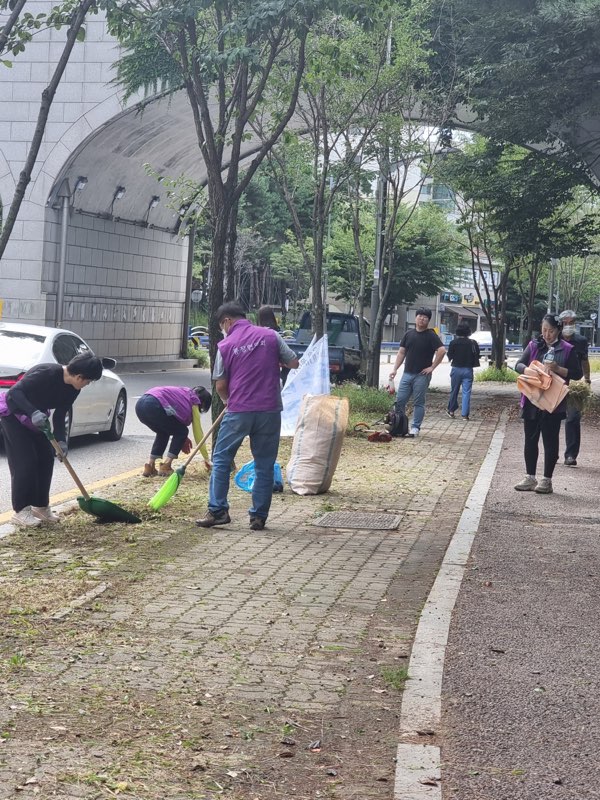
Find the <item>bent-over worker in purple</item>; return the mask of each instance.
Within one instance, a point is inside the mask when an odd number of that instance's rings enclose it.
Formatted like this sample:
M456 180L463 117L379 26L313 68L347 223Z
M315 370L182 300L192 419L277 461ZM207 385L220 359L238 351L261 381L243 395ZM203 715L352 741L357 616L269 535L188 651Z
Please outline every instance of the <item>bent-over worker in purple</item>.
M196 525L206 528L230 523L228 496L231 469L236 454L245 437L249 436L255 468L255 479L252 491L252 506L249 511L251 530L264 529L272 500L274 469L279 444L281 417L280 367L297 368L300 362L278 333L268 328L256 326L246 319L244 310L238 302L230 302L222 305L217 312L218 323L225 337L219 344L212 377L218 394L227 406L213 451L213 466L210 478L208 511L204 518L197 520Z

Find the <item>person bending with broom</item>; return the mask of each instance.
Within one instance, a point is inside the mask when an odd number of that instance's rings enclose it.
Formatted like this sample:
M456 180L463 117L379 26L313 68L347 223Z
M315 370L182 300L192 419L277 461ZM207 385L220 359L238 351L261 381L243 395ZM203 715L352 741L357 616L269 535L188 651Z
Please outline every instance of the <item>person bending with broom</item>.
M49 495L54 463L54 450L44 432L50 432L50 415L53 408L52 428L63 454L67 454L65 422L80 391L90 383L101 378L103 369L101 359L88 352L77 355L65 366L53 363L36 365L26 372L20 381L0 396L0 420L11 478L12 505L15 512L11 522L21 527L36 527L43 523L55 523L59 519L49 507Z
M277 332L269 328L256 326L249 322L241 305L235 301L221 305L217 312L217 320L225 339L219 343L212 376L216 390L227 407L213 451L213 466L210 478L208 510L204 517L195 522L200 527L206 528L230 523L228 496L230 473L235 456L244 438L248 435L255 466L255 479L252 492L252 506L249 511L251 530L262 530L265 526L272 500L274 469L279 443L281 418L280 365L293 369L300 365L297 357Z
M188 438L189 424L193 423L195 437L198 441L202 437L199 414L195 418L195 410L206 412L210 408L212 400L210 392L203 387L198 386L192 389L178 386L162 386L149 389L139 398L135 408L138 419L156 434L151 450L149 461L144 466L143 477L170 476L173 472L172 463L178 456L180 452L189 453L191 449L191 442ZM165 459L163 455L170 439L172 439ZM156 459L162 459L160 466L156 469Z

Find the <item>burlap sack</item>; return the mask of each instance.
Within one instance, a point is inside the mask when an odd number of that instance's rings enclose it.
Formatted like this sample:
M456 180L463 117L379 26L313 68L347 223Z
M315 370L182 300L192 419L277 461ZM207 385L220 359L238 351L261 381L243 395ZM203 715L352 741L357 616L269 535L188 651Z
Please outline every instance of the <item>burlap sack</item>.
M292 446L291 456L286 468L286 477L292 491L300 495L313 495L326 492L330 487L340 454L349 416L349 404L347 399L328 395L306 395L302 402Z

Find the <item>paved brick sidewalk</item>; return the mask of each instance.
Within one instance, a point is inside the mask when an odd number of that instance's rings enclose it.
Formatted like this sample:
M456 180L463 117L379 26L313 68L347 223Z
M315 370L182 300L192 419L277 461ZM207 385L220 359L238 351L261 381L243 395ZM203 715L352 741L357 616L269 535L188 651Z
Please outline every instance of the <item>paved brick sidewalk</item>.
M36 548L32 537L10 537L1 542L0 581L71 579L74 571L83 579L110 582L109 590L59 622L45 608L22 618L37 632L28 638L10 628L0 655L6 669L0 684L5 698L0 709L0 800L16 797L109 797L117 793L145 799L226 797L247 800L295 797L390 798L392 790L401 682L417 618L495 428L498 415L466 424L430 410L422 436L379 446L348 438L331 493L318 497L275 496L267 530L257 534L247 530L247 494L233 492L232 525L203 532L190 523L202 510L202 501L190 508L185 502L137 528L109 546L98 526L81 541L76 528L53 534ZM326 510L396 512L403 518L396 531L317 528L311 522ZM128 535L140 554L125 553Z

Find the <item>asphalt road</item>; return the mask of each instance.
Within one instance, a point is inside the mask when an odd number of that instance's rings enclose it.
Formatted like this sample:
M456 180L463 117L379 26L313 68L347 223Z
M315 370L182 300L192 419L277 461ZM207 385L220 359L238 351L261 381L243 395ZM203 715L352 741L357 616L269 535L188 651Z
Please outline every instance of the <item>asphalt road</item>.
M126 386L128 395L128 409L124 435L119 442L105 442L93 434L72 439L70 445L69 460L85 485L135 469L141 469L150 451L153 435L136 417L134 407L139 396L148 388L159 385L182 385L192 387L200 384L210 388L209 370L191 369L141 373L119 373ZM9 470L4 452L0 452L0 513L11 510ZM51 490L51 496L74 488L73 482L65 467L56 463ZM210 424L208 415L203 415L203 426L205 431Z

